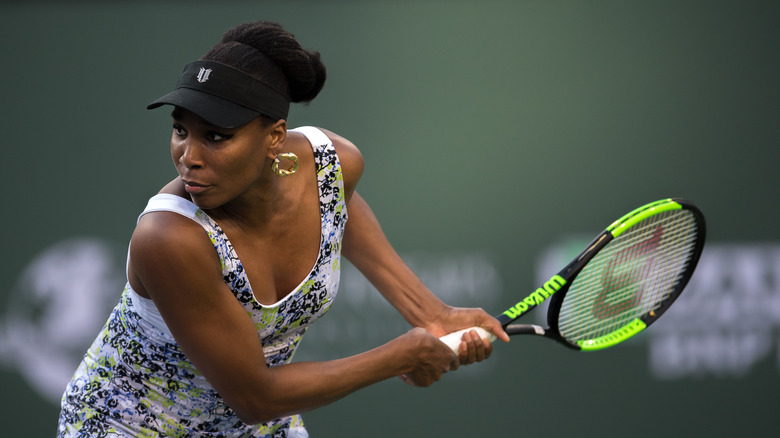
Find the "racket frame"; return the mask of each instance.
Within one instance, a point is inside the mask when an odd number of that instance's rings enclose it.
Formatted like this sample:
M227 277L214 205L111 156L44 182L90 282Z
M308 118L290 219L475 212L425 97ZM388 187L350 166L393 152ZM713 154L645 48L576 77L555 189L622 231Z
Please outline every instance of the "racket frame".
M690 279L701 255L706 235L706 227L703 214L692 202L680 198L667 198L640 207L630 212L614 222L596 237L578 256L538 289L506 311L496 317L509 335L522 334L530 334L539 335L553 339L572 349L587 351L598 350L612 346L625 340L640 332L659 318L680 295ZM630 228L648 217L667 211L686 209L692 212L697 223L698 237L686 270L682 274L673 292L663 300L657 310L652 310L630 321L620 328L602 337L588 341L572 342L564 338L559 332L558 317L564 299L570 287L585 265L609 243ZM513 324L513 322L544 302L550 297L550 302L547 315L547 328L532 324Z

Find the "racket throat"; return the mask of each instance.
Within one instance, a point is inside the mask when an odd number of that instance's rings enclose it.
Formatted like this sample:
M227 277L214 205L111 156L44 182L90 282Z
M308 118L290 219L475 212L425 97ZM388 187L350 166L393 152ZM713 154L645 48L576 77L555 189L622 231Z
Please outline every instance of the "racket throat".
M510 335L533 335L546 337L557 341L570 348L577 350L581 349L580 345L571 342L561 337L557 330L549 328L545 328L542 326L531 324L509 324L505 329L506 333Z
M523 334L544 336L548 336L547 331L542 326L529 324L509 324L505 329L506 333L510 335Z

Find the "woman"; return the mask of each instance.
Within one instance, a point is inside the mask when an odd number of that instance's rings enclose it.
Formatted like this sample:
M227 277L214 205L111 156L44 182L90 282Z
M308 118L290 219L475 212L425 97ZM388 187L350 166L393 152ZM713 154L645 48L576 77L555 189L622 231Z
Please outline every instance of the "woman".
M397 375L411 385L429 386L448 370L489 357L491 346L473 331L464 335L457 356L436 337L465 327L481 326L508 341L498 322L480 309L454 309L440 302L405 265L387 241L369 207L354 190L363 170L362 156L351 142L329 131L308 127L287 131L286 120L290 102L308 102L316 96L324 84L325 70L318 53L303 50L294 37L275 23L257 22L233 28L199 61L186 65L175 90L149 105L150 109L165 105L173 106L171 152L179 176L153 197L139 219L130 244L127 269L128 282L119 302L63 394L59 436L308 436L298 413L330 403L363 387ZM341 252L365 275L413 327L411 331L375 349L347 358L323 362L291 363L292 356L307 326L327 311L338 287Z

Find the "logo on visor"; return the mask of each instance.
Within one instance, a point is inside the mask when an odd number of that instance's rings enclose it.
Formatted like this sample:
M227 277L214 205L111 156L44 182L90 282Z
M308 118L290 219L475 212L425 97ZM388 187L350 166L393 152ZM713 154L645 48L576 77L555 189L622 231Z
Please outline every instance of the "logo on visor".
M210 69L206 69L202 67L201 67L197 77L198 82L202 83L206 82L209 78L210 74L213 71Z

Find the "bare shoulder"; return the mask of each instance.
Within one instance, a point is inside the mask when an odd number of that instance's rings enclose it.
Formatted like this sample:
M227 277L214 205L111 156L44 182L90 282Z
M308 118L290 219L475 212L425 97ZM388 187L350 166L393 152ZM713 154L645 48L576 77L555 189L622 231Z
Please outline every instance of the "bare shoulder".
M165 194L172 194L183 198L188 199L188 195L184 188L184 184L181 179L181 177L176 177L162 188L158 193Z
M361 156L359 151L357 147L353 142L346 138L329 130L322 128L318 128L323 132L333 141L334 146L337 150L337 153L351 156L357 154L355 155Z
M194 280L203 282L210 278L216 281L220 279L219 262L218 257L205 231L200 225L188 218L176 213L163 211L148 213L141 217L132 236L130 247L130 260L128 275L134 290L143 296L154 298L156 289L163 284L187 283Z
M175 212L165 211L153 211L143 215L139 220L133 235L133 240L141 242L152 239L164 243L177 243L179 244L193 240L193 235L205 235L202 227L197 223L191 219Z

